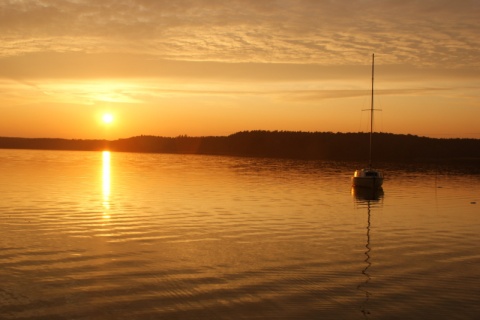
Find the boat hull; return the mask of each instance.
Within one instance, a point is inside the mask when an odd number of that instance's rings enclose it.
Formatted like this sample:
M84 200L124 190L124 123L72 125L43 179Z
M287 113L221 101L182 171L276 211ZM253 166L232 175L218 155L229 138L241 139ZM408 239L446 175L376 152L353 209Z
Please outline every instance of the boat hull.
M376 170L370 168L366 169L356 170L352 178L352 186L355 187L376 188L380 188L383 184L383 174Z
M383 184L383 177L352 177L352 186L356 187L373 188L380 188Z

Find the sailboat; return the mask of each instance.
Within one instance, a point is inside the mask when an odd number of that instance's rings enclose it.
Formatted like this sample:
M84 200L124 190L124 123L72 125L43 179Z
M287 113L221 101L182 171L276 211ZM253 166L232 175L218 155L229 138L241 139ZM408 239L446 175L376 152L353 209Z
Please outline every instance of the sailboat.
M369 152L369 164L367 168L356 170L351 178L353 187L381 188L384 178L383 173L379 171L372 168L372 145L373 125L374 103L374 54L372 54L372 81L371 96L370 119L370 129Z

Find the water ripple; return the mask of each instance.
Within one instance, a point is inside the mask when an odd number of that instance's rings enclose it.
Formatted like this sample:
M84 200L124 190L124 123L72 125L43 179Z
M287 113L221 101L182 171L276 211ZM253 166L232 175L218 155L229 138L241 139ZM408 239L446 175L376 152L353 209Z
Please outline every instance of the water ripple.
M465 186L478 184L478 178L460 175L451 181L429 173L415 172L394 183L386 180L385 192L372 200L351 193L349 183L350 167L342 164L243 158L167 155L113 154L106 158L95 152L73 152L0 150L0 173L9 184L0 184L3 194L0 206L0 314L2 319L318 319L374 319L475 318L480 312L476 297L480 296L478 243L480 232L476 208L471 202L479 193Z

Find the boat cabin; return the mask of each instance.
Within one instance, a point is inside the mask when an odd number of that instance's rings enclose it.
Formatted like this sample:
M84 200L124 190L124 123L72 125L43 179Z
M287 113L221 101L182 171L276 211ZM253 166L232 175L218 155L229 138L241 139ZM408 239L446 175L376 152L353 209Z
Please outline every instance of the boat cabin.
M380 172L372 169L362 169L360 170L356 170L354 173L354 177L369 177L374 178L374 177L378 178L382 178L383 176L384 175Z

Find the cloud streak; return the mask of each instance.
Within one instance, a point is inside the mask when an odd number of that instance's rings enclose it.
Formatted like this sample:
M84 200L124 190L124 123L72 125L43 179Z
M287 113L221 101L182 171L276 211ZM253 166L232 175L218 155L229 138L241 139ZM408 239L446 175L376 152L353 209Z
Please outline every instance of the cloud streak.
M254 82L291 82L326 81L333 82L341 80L346 81L364 80L371 76L370 56L364 57L364 65L332 65L281 63L239 62L188 61L159 59L152 55L99 53L100 54L90 54L75 52L64 53L39 52L26 55L12 56L0 58L0 69L4 77L24 81L24 79L100 79L133 78L188 79L198 81ZM377 76L391 82L433 81L460 80L473 80L478 79L478 73L475 68L447 68L419 67L400 65L383 65L377 71ZM381 54L378 60L383 61L385 55Z
M385 64L410 64L418 66L480 67L478 56L480 25L478 21L480 6L479 1L413 0L409 1L387 0L383 1L365 0L350 2L301 0L238 0L234 1L202 0L155 1L147 0L115 0L21 1L9 0L1 3L0 27L3 32L4 48L0 55L7 56L46 51L61 52L79 51L89 53L128 53L152 55L161 59L197 61L333 64L339 65L364 64L365 56L374 51L383 53Z

